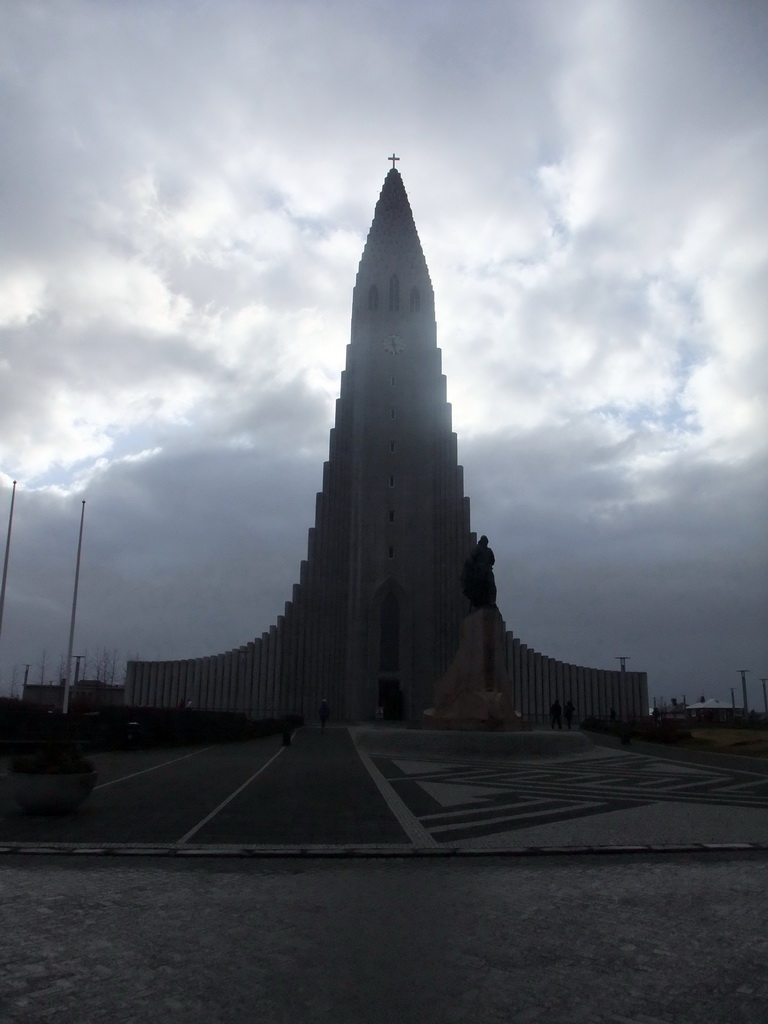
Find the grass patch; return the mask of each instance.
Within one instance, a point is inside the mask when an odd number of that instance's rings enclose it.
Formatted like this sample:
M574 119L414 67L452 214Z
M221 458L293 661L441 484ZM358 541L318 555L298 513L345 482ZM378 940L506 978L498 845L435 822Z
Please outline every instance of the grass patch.
M709 728L699 729L693 728L690 739L681 739L677 745L686 748L757 757L768 758L768 731L761 729L737 728Z

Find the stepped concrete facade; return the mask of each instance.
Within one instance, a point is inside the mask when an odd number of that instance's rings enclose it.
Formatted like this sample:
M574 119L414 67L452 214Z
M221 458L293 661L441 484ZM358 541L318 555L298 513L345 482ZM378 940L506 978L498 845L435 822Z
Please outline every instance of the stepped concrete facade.
M400 173L393 168L386 177L361 259L353 292L351 333L316 513L298 583L278 620L260 637L226 653L179 661L127 663L126 704L173 707L185 702L200 708L244 711L257 718L296 712L315 719L321 698L329 700L335 720L360 721L380 716L420 723L424 710L432 705L434 685L446 672L458 648L461 623L468 608L459 583L464 559L477 541L471 523L437 340L432 284ZM545 717L554 698L572 699L580 716L608 717L612 707L622 718L647 714L646 674L591 669L565 664L531 651L505 630L507 667L517 709L530 721Z

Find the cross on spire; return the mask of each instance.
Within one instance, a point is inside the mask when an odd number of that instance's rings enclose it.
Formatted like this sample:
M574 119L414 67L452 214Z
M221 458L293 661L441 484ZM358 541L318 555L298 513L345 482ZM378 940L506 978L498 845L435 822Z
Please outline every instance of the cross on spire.
M393 155L386 159L392 161L392 168L395 169L395 162L399 162L400 158L396 156L393 151Z

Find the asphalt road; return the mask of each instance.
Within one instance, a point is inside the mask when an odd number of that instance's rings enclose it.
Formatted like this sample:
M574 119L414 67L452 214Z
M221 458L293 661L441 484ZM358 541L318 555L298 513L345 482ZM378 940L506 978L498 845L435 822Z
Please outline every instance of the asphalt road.
M0 841L98 843L282 844L403 843L408 840L357 753L347 730L338 727L321 734L319 729L299 729L290 747L283 747L281 736L209 747L98 754L94 758L99 775L97 788L77 813L59 818L32 817L21 814L13 801L7 776L0 788Z

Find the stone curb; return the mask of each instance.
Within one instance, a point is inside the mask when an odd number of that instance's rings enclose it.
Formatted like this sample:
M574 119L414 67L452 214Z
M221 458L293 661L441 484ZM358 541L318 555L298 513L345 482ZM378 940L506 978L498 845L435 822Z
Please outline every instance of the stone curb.
M0 843L0 855L125 856L187 858L238 858L261 859L290 858L324 858L341 859L501 857L510 858L553 856L704 853L722 853L768 851L768 843L721 843L527 847L466 849L455 847L421 848L412 846L363 844L346 846L328 845L245 846L236 844L187 846L176 844L125 844L31 843Z

